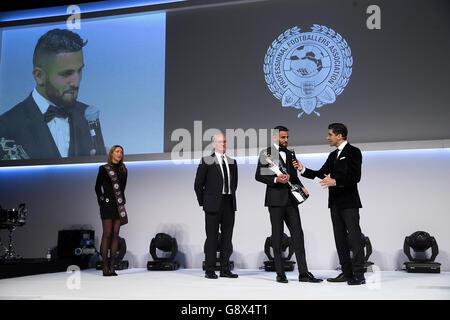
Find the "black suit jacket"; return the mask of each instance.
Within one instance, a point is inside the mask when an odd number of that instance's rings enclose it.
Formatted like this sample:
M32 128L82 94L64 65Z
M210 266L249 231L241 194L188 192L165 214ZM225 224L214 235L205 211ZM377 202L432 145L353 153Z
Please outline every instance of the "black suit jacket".
M14 144L21 145L29 157L33 159L44 158L60 158L61 156L50 131L39 108L30 94L27 98L2 115L0 117L0 138L4 137L6 140L14 140ZM88 156L94 147L89 130L89 126L84 114L87 105L77 101L71 112L71 117L69 117L70 131L70 138L69 157L82 156Z
M275 183L276 174L269 172L267 161L266 163L264 153L271 154L272 148L276 148L273 146L261 151L255 175L256 180L267 185L265 196L265 206L286 206L295 203L289 199L291 198L289 184ZM286 152L286 166L287 172L290 176L290 183L297 184L303 187L303 185L299 179L297 174L297 170L293 167L292 161L295 155L290 152ZM282 161L279 159L271 158L275 161ZM275 154L279 157L279 153Z
M312 180L316 177L323 179L326 174L336 180L336 186L327 188L329 189L329 198L328 205L330 209L334 204L339 208L362 208L362 206L359 195L357 185L361 178L362 155L360 149L347 143L337 159L338 149L330 153L325 163L320 170L316 171L308 169L301 175Z
M199 205L202 206L205 212L215 212L219 211L222 198L223 184L223 177L219 162L214 153L211 156L203 157L197 169L194 185L194 189L196 194ZM227 158L230 174L230 188L233 205L233 210L237 211L236 198L235 194L238 184L238 171L237 164L235 160L227 156Z
M116 200L114 191L111 179L108 174L104 166L102 164L99 168L95 186L95 191L97 196L97 200L100 207L107 207L111 206L116 205ZM128 171L124 171L118 166L112 165L113 170L116 172L118 179L120 189L122 193L123 199L123 204L126 204L125 191L126 186L127 182L127 175ZM108 197L109 201L105 201Z

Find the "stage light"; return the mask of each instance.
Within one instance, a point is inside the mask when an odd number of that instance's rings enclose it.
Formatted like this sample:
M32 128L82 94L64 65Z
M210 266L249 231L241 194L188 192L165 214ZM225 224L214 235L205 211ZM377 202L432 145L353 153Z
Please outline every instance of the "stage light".
M127 250L126 243L125 239L119 236L118 239L118 248L115 256L115 260L114 266L115 270L121 270L128 269L129 267L129 261L127 260L123 260ZM95 264L96 270L102 270L103 265L102 261L103 261L99 252L97 250L97 255L95 258Z
M374 263L370 261L368 261L370 256L372 253L372 246L369 237L368 237L363 234L360 235L362 236L364 243L364 249L363 247L364 253L364 272L372 272L372 265L374 265ZM351 257L352 261L354 260L353 253L353 252L350 248ZM342 270L340 265L335 269L338 270Z
M221 247L221 238L222 236L220 232L218 234L218 243L216 253L216 262L214 270L217 271L221 271L220 255ZM234 261L231 261L229 262L230 266L230 270L233 270L234 268ZM203 271L205 271L206 265L206 261L203 261L202 263L202 267ZM206 253L206 243L205 241L204 250L205 255Z
M176 239L164 233L158 233L151 241L149 249L151 255L154 261L148 261L147 266L147 270L158 270L162 271L171 270L177 270L179 267L179 263L173 260L178 252L178 248ZM159 257L156 252L157 248L158 249L166 253L170 253L169 257Z
M417 231L410 235L406 237L404 242L403 251L410 261L403 263L406 267L407 272L418 273L440 273L440 263L434 262L435 259L439 252L437 243L434 237L430 236L430 234L424 231ZM432 252L430 257L426 259L425 253L430 247ZM411 248L417 255L413 257L411 253ZM417 257L421 255L421 258Z
M285 234L283 234L281 245L282 263L282 267L284 271L293 271L294 269L295 262L290 260L294 252L293 244L290 237ZM269 260L264 262L264 267L265 271L275 271L274 257L272 255L269 248L272 248L272 241L271 237L267 237L265 243L264 247L264 251ZM283 257L283 253L288 250L287 256Z

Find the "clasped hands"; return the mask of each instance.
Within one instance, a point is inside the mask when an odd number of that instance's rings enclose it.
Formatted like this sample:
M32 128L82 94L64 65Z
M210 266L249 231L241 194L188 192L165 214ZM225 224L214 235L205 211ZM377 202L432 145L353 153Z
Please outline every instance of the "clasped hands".
M329 187L336 186L336 181L328 175L325 175L325 178L320 181L321 186L325 189ZM292 163L295 169L301 172L302 171L304 167L303 166L300 162L296 160L292 160Z
M290 177L290 175L286 174L281 174L277 176L276 181L276 182L280 183L285 184L289 181Z

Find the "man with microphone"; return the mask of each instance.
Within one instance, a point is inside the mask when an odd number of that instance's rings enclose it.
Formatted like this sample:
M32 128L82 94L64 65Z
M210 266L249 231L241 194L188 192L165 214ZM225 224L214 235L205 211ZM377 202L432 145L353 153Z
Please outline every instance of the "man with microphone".
M36 45L33 56L33 75L36 86L30 95L24 100L0 116L0 140L10 141L21 152L13 157L7 154L3 158L9 160L16 159L59 158L94 155L103 155L107 153L104 144L98 116L98 109L77 101L78 93L84 67L83 48L86 44L79 35L69 30L53 29L41 36ZM0 154L7 152L7 148L2 145L0 149Z
M297 173L293 165L294 154L287 149L289 136L287 127L281 126L274 127L273 138L273 143L271 147L261 151L255 176L256 181L266 184L265 206L267 206L269 211L272 230L272 244L274 256L275 269L277 274L276 281L282 283L288 283L282 264L281 248L283 232L285 222L290 232L293 243L298 266L299 278L299 282L310 282L317 283L323 280L317 279L308 271L304 245L304 236L299 213L298 204L291 192L288 182L299 185L303 190L307 194L297 175ZM282 167L284 173L278 175L269 169L270 164L268 160Z

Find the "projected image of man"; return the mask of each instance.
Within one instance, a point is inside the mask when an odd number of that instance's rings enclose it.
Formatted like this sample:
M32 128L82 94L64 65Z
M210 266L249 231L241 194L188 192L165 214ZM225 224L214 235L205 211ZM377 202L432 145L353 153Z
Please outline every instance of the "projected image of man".
M32 72L36 85L33 91L26 99L15 106L0 117L0 138L4 138L21 147L21 152L14 157L11 153L5 155L5 148L3 144L3 159L52 158L97 155L102 155L106 153L98 116L100 111L96 108L77 101L84 63L83 48L87 43L77 34L69 30L53 29L41 36L36 45L33 56L33 68Z

